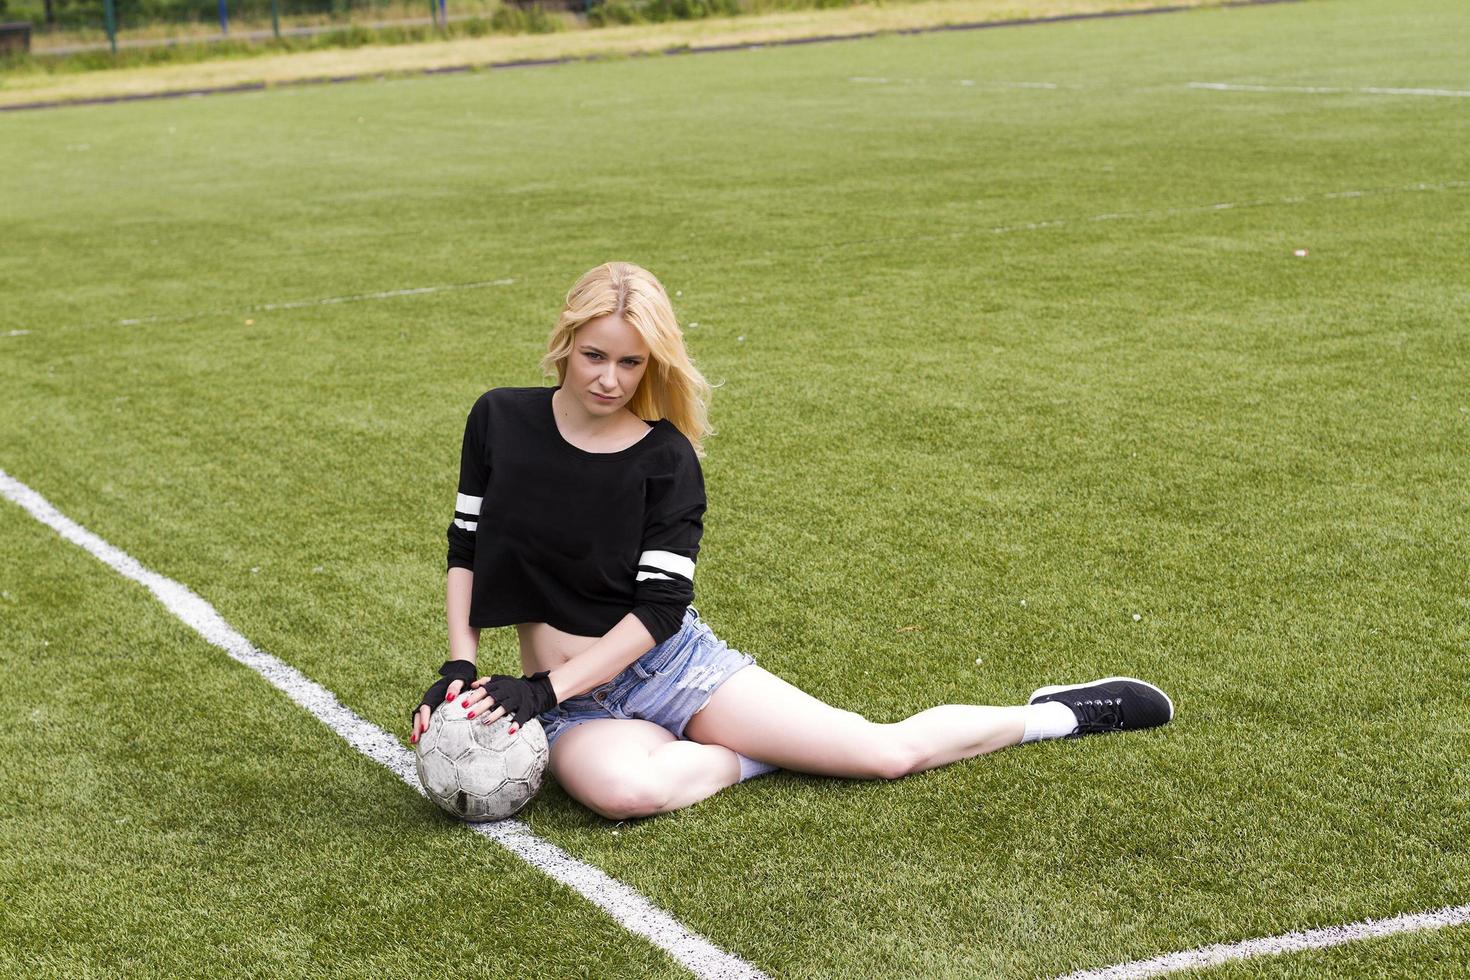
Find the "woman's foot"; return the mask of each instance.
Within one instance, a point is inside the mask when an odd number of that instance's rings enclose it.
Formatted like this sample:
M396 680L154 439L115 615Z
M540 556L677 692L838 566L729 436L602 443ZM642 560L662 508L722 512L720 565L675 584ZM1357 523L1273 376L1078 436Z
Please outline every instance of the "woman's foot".
M1076 715L1077 727L1065 737L1072 738L1092 734L1140 729L1162 726L1172 720L1174 709L1171 699L1156 686L1131 677L1110 677L1084 684L1046 686L1033 691L1029 704L1055 702L1066 705Z

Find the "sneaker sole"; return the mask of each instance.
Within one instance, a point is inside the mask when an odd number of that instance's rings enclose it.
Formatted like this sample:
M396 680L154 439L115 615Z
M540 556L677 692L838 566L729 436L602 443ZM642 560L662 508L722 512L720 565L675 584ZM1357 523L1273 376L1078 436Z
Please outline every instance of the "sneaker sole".
M1093 686L1098 684L1123 681L1138 684L1155 692L1167 702L1169 712L1168 721L1172 721L1174 714L1174 706L1172 701L1166 693L1153 684L1131 677L1116 676L1079 684L1046 686L1033 691L1027 703L1034 702L1037 697Z

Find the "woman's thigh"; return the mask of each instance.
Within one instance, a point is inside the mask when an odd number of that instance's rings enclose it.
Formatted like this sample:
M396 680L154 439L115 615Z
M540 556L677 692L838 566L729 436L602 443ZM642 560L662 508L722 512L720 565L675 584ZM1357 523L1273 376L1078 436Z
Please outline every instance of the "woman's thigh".
M689 720L684 737L708 744L720 744L751 758L808 773L855 778L895 778L911 770L922 747L913 744L893 726L874 724L858 714L829 705L756 665L747 666L730 676L715 691L706 706Z
M634 719L596 719L579 724L560 735L551 749L549 765L559 784L575 799L599 813L606 813L622 807L628 796L640 792L639 781L649 774L648 756L661 746L677 740L670 732L655 723Z

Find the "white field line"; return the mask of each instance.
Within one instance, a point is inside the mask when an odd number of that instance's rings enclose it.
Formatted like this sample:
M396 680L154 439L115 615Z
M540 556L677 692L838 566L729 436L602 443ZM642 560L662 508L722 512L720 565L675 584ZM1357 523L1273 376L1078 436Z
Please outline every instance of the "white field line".
M238 311L212 311L173 315L157 315L123 319L118 321L119 325L128 326L150 323L185 321L205 316L300 309L349 303L476 289L513 284L517 280L510 278L489 281L408 288L353 295L261 304L250 306Z
M1470 98L1470 90L1425 88L1365 86L1355 87L1277 85L1207 82L1189 82L1186 87L1197 90L1261 93L1320 94L1368 94L1375 95ZM929 84L970 87L993 90L1018 89L1033 89L1052 90L1081 88L1081 85L1068 83L1013 81L976 81L972 79L932 79L908 77L852 76L847 81L860 84Z
M915 78L893 78L877 76L852 76L847 80L853 83L864 84L924 84L955 85L963 87L976 87L993 90L1026 89L1056 90L1063 88L1077 88L1081 86L1051 82L1029 81L978 81L971 79L959 79L955 80Z
M1268 85L1198 82L1190 82L1187 88L1199 90L1237 92L1306 94L1368 94L1375 95L1470 98L1470 90L1458 90L1427 88L1355 87L1303 86Z
M38 493L0 469L0 494L128 579L143 585L174 615L236 661L252 669L364 755L387 768L422 795L411 751L388 733L360 717L339 702L334 694L282 661L262 651L233 629L210 604L181 584L144 567L137 560L61 514ZM770 980L761 971L694 933L631 888L536 836L520 821L507 820L486 824L469 824L470 828L505 848L530 865L583 895L631 932L652 942L696 975L713 980Z
M1144 960L1070 974L1060 980L1136 980L1184 970L1212 966L1231 961L1328 947L1400 933L1427 930L1470 923L1470 905L1461 905L1424 913L1408 914L1386 919L1372 920L1244 941L1232 944L1218 944Z

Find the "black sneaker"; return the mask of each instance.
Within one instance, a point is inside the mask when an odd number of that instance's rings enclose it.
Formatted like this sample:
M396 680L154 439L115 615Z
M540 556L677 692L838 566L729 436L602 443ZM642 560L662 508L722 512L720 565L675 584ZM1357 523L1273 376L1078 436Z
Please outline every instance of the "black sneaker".
M1080 685L1042 687L1033 692L1029 704L1053 701L1063 703L1072 709L1078 720L1078 727L1066 737L1071 738L1092 734L1149 728L1164 725L1172 719L1174 712L1173 703L1166 694L1154 685L1130 677L1111 677Z

